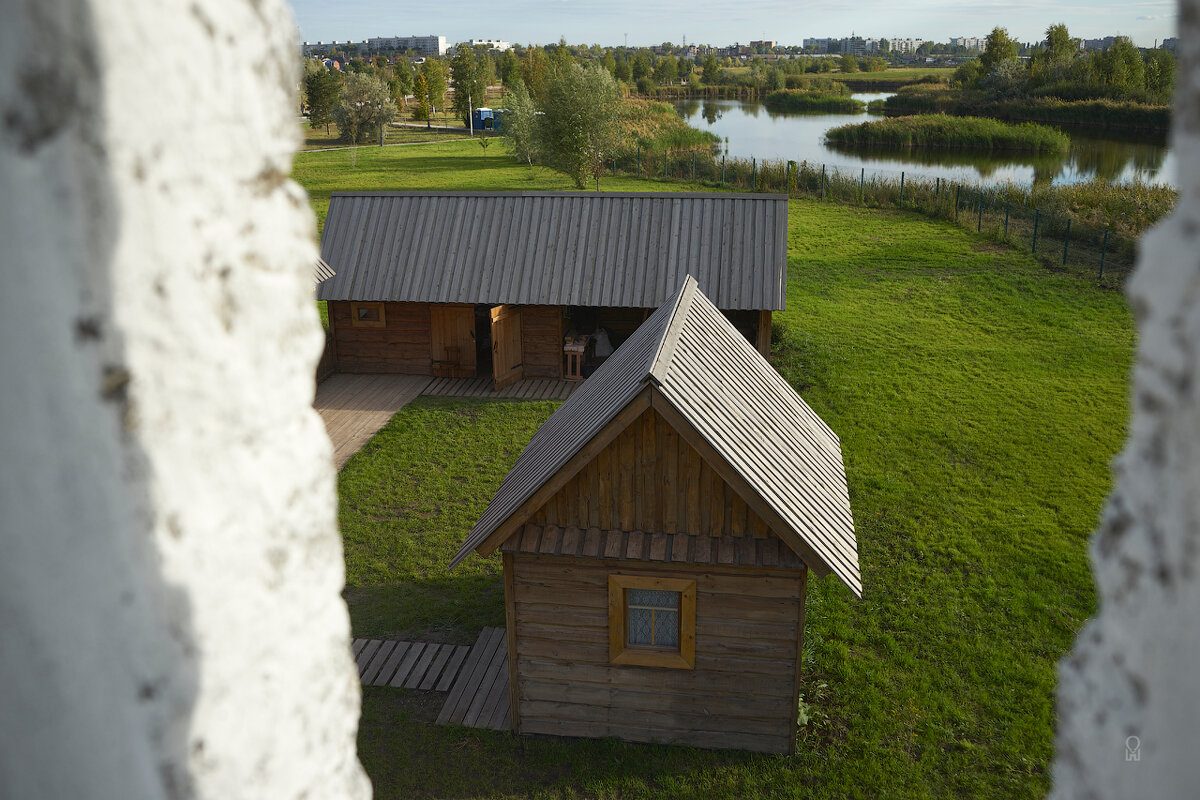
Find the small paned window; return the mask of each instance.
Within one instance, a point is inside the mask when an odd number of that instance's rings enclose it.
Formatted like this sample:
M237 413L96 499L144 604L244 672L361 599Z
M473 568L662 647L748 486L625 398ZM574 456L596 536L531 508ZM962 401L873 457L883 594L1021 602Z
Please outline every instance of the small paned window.
M628 664L691 669L694 662L695 599L695 580L637 575L609 575L610 661L615 664Z
M383 302L352 302L351 307L351 324L356 327L386 327L386 320Z

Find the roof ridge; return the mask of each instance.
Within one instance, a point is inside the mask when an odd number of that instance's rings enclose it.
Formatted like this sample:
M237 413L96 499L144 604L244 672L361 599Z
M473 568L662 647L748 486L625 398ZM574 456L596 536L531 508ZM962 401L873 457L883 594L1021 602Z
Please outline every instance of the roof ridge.
M650 362L648 378L654 384L660 386L664 380L688 309L695 295L698 285L696 279L689 273L685 278L674 301L670 321Z

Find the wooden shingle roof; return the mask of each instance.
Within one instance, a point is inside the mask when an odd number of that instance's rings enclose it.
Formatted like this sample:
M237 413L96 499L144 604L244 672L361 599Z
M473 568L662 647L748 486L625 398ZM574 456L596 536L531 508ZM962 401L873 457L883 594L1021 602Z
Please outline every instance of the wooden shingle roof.
M650 396L655 409L699 446L702 455L762 512L779 538L818 575L833 573L858 596L862 591L853 521L838 437L703 294L691 277L539 428L453 560L452 567L476 549L489 553L523 521L518 514L531 511L529 501L564 468L578 469L594 437L634 406L634 400Z
M566 306L656 308L670 297L688 273L696 277L705 293L723 310L778 310L786 307L787 195L715 193L468 192L335 192L332 196L321 240L321 255L338 274L320 285L318 299L336 301L380 301L450 303L535 304Z

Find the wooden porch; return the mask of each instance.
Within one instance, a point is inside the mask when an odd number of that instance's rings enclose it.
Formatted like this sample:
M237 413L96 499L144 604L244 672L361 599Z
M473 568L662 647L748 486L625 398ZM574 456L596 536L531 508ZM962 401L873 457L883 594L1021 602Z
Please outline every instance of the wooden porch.
M471 647L435 643L354 639L353 651L363 686L382 686L447 693L446 698L435 724L460 724L470 727L510 730L510 703L505 628L485 628Z

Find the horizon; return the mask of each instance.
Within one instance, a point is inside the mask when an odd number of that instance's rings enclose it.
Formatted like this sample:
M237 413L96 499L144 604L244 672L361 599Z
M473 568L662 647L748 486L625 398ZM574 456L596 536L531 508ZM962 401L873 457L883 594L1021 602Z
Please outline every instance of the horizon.
M669 3L650 7L627 0L598 3L593 0L521 0L503 9L474 0L464 0L450 23L440 11L400 10L379 0L346 0L335 5L315 0L289 0L301 41L343 42L390 36L445 36L448 46L472 39L502 40L517 45L546 45L564 39L574 45L648 47L667 43L718 46L774 39L781 47L802 46L804 38L918 38L943 43L954 37L986 37L994 27L1003 27L1019 42L1039 42L1048 26L1065 22L1073 37L1089 40L1124 34L1140 47L1150 47L1176 35L1176 6L1169 0L1076 2L1069 0L1046 4L988 0L968 10L942 0L922 0L902 8L876 0L862 0L851 8L823 0L799 9L780 0L748 0L732 10L709 0L686 5ZM867 29L860 24L865 17L873 20ZM1084 20L1072 25L1071 18Z

